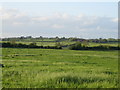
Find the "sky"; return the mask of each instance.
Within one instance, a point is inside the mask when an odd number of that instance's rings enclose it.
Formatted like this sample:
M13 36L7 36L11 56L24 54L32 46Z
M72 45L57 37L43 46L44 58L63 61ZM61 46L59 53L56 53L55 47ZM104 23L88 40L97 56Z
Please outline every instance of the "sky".
M118 3L116 2L18 2L20 3L16 2L7 3L9 2L4 2L0 8L0 16L2 16L2 37L8 37L27 36L31 36L36 37L40 36L51 37L57 37L55 36L64 37L71 37L90 38L118 38Z
M0 2L119 2L119 0L1 0Z

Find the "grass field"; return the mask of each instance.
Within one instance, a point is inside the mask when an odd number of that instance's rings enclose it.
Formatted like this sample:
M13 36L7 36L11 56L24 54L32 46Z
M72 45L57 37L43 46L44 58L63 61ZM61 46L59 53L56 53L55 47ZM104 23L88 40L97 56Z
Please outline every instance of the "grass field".
M3 73L3 79L2 77L3 82L3 87L8 88L23 88L21 87L28 88L117 88L118 82L118 51L83 51L63 50L41 49L31 49L3 48L2 51L2 63L6 66L2 69Z
M41 40L37 41L38 40L34 41L30 40L32 41L15 41L15 43L20 43L28 45L31 43L35 42L37 44L35 45L42 46L40 45L45 46L55 46L57 42L56 43L54 39L50 41L49 38L48 40L40 41ZM118 42L110 43L97 43L89 42L88 45L90 47L102 45L115 46L115 47L119 45L119 43ZM60 43L62 46L67 45L75 44L76 42L77 41L72 41L66 40L64 41L60 41ZM0 43L5 42L10 42L8 41L0 41Z

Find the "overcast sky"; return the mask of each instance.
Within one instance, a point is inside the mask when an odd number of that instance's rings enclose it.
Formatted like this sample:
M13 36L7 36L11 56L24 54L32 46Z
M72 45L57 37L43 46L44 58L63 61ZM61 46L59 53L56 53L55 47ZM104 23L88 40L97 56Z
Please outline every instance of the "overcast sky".
M72 37L91 38L117 38L118 36L118 3L116 2L55 2L37 2L31 3L26 2L18 3L13 2L11 3L3 3L1 8L0 6L0 16L2 16L2 37L6 37L25 36L32 36L36 37L38 36L53 37L57 36L62 37Z

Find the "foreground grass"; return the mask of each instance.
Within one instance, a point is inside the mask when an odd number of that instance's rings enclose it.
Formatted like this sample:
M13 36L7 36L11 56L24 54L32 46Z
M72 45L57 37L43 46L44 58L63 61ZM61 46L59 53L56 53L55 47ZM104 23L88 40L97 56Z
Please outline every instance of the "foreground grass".
M81 51L63 50L35 49L13 49L3 48L3 57L2 55L3 60L3 64L5 64L5 66L3 69L3 87L8 88L22 88L20 87L29 88L117 88L118 82L118 56L118 52L116 51Z

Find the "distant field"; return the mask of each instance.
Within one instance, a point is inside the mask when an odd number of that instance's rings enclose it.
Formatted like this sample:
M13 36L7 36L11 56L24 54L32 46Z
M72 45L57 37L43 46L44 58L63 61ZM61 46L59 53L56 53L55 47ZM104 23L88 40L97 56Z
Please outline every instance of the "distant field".
M2 51L2 57L3 61L2 61L5 66L3 69L3 87L8 88L23 88L21 87L28 88L117 88L118 82L118 51L83 51L63 50L43 49L33 49L7 48L3 48Z
M114 46L118 46L118 43L89 43L89 46L96 46L103 45Z
M36 44L39 46L42 46L40 45L45 46L55 46L57 42L53 41L35 41ZM74 41L70 42L72 41L63 41L59 43L62 45L67 45L74 44L76 42ZM28 42L24 41L17 41L14 43L20 43L28 45L29 44L35 42L34 41L26 41ZM9 42L7 41L0 41L1 42Z
M14 43L20 43L28 45L29 44L33 42L37 43L36 44L36 45L41 46L41 45L44 46L55 46L57 42L56 42L53 40L54 41L50 40L52 41L48 40L43 40L45 41L17 41ZM118 43L117 42L111 43L90 43L92 42L88 43L89 48L90 47L102 45L114 46L118 46ZM67 45L75 44L77 42L75 41L71 41L65 40L67 41L61 41L60 43L62 46ZM0 41L1 42L8 42L6 41Z

